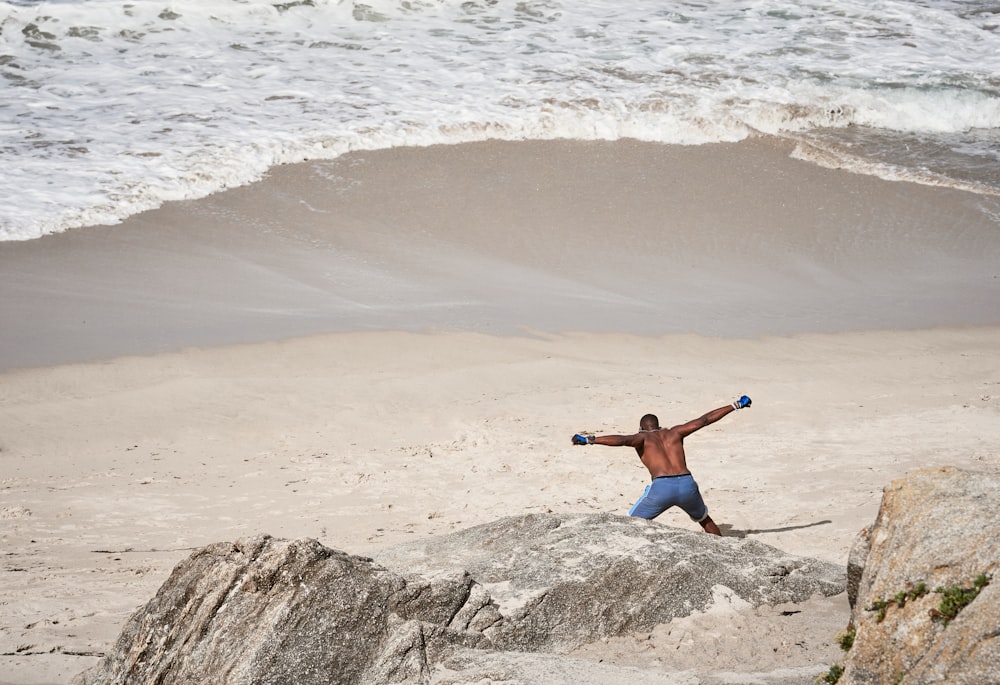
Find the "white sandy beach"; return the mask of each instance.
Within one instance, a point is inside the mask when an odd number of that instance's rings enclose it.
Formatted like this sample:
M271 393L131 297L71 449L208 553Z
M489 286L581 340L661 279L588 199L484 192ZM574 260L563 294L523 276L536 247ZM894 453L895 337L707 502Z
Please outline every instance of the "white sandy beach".
M126 616L147 599L192 547L260 532L286 537L312 536L333 547L364 555L381 545L449 531L521 512L626 511L646 483L645 471L629 450L569 445L573 431L632 432L640 415L652 409L667 423L690 419L746 390L755 405L688 439L689 462L715 518L727 535L749 536L787 551L844 563L853 537L877 512L882 486L913 468L940 465L995 470L1000 462L1000 376L997 365L1000 329L824 335L748 340L594 334L508 338L468 334L343 334L12 373L5 376L2 497L4 557L2 648L6 683L63 683L95 658L113 640ZM831 641L847 617L842 597L825 622L804 622ZM725 650L733 669L760 657L755 641ZM683 668L694 668L699 649L717 649L715 642L693 641L682 648ZM661 523L698 530L683 514L669 512ZM645 654L669 671L672 660L656 651ZM794 664L797 648L779 655Z
M975 222L988 198L886 182L812 167L767 148L682 149L660 167L653 147L630 142L591 149L588 170L560 159L563 176L553 177L547 159L587 149L489 146L365 156L357 177L333 190L316 187L334 164L283 168L262 185L161 209L116 227L87 229L23 244L0 244L4 293L0 411L0 534L4 552L0 594L0 684L65 684L107 649L127 616L153 595L175 564L200 545L260 533L314 539L355 554L524 512L626 512L648 477L629 450L570 445L573 432L633 432L646 411L673 425L749 393L754 404L688 439L688 462L724 535L749 536L786 551L845 564L854 535L875 518L884 485L911 470L942 465L985 470L1000 469L1000 323L988 304L997 293L997 239ZM765 607L749 616L726 607L654 631L580 651L588 657L664 670L772 670L815 663L847 620L846 598L804 604L800 615ZM486 164L506 197L454 184ZM735 188L725 203L694 193L698 174ZM433 192L400 191L404 179L423 188L451 187L451 205ZM698 531L682 513L667 512L659 522ZM950 218L956 231L942 234L916 226L917 216L930 228ZM543 201L516 185L547 180ZM886 207L909 212L907 227L896 221ZM316 222L333 214L342 232ZM678 182L656 190L671 168ZM621 179L594 170L630 169ZM758 647L777 645L766 660Z

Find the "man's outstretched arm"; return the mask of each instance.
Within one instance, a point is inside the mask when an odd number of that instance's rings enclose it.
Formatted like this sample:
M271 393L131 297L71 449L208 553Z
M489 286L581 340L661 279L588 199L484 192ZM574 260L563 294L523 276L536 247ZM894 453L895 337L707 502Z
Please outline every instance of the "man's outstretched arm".
M642 442L643 434L621 435L603 435L575 434L572 439L573 444L579 445L596 444L608 446L630 446L634 447L638 444Z
M743 395L739 399L728 405L723 406L706 413L698 418L672 428L683 437L686 437L696 431L718 421L725 416L734 411L751 406L751 399L747 396Z
M631 435L608 435L594 436L594 444L609 446L629 446L633 447L642 442L642 434L633 434Z

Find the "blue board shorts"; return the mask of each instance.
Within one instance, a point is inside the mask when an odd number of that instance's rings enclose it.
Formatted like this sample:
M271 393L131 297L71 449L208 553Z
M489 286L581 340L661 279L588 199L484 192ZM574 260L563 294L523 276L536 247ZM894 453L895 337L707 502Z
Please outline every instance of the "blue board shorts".
M671 507L678 506L687 513L692 520L701 523L708 515L708 509L704 502L693 476L689 474L661 476L654 479L645 489L644 493L629 511L627 515L647 519L653 519Z

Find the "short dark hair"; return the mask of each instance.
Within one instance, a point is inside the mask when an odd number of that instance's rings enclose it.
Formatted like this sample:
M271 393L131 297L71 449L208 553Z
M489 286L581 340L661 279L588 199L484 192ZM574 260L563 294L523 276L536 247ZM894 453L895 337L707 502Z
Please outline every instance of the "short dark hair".
M659 428L659 419L653 414L645 414L640 421L640 429L645 430L653 430Z

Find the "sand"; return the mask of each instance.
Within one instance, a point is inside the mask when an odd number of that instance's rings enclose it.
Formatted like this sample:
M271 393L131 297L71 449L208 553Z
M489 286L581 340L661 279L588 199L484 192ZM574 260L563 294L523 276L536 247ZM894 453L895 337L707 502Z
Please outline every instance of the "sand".
M665 172L648 146L627 142L616 147L504 145L364 155L340 192L314 187L334 163L283 168L264 184L149 213L118 227L97 227L29 243L0 245L4 299L0 386L0 574L0 683L64 684L108 649L128 615L152 596L174 565L200 545L262 532L282 537L315 537L328 546L359 554L524 512L627 512L648 478L628 449L571 446L573 432L631 432L647 410L673 425L748 393L755 403L687 439L689 464L724 535L748 536L786 551L845 564L852 539L877 513L883 486L913 469L944 465L996 471L1000 466L1000 322L987 303L996 293L996 238L981 234L984 199L802 166L772 147L672 150L687 174L735 175L738 164L775 165L802 193L769 198L764 208L744 197L743 214L753 224L783 202L792 206L772 237L741 240L736 208L717 222L721 242L681 224L725 211L697 196L670 215L657 192L620 199L573 163L554 178L545 159L590 153L590 167L645 164L649 179ZM832 639L848 620L843 597L751 611L723 599L708 613L581 650L579 656L664 671L795 671L838 655ZM501 211L502 201L469 187L453 192L454 205L475 207L456 217L438 195L399 190L403 178L423 188L446 187L493 158L501 189L517 185L510 156L534 154L538 182L548 178L548 203ZM878 212L851 199L861 193L910 217L911 242L868 237ZM464 240L463 225L519 225L505 241L486 231ZM581 209L551 189L579 183L588 189ZM338 224L375 228L333 233L313 215L336 210ZM526 224L552 202L551 236ZM829 214L871 214L866 225L823 223ZM669 241L651 239L665 215L678 224ZM930 230L943 213L959 228L944 238ZM696 531L698 526L671 510L659 522ZM606 229L627 210L634 237ZM247 215L272 228L241 234L235 231ZM651 247L666 269L635 255L637 243ZM743 177L761 193L770 185L747 171ZM412 231L407 240L389 235L401 223ZM385 202L362 201L381 187ZM815 232L798 235L804 220Z

